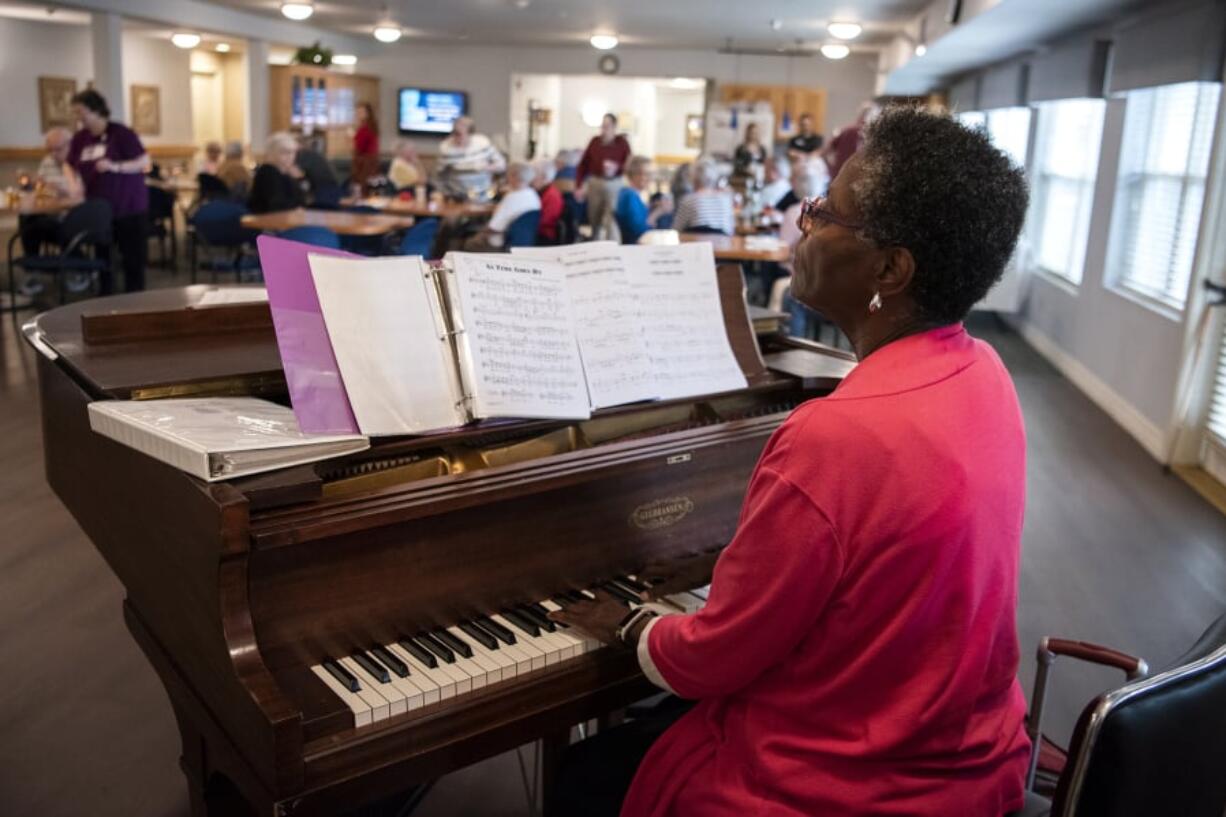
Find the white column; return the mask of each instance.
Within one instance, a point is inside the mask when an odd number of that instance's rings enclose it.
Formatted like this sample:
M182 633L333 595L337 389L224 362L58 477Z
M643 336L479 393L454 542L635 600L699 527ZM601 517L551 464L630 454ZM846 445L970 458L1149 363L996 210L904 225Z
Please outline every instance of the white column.
M123 73L123 19L119 14L112 12L97 12L92 14L93 87L106 98L111 112L111 119L127 123L126 109L127 93Z
M253 153L262 156L265 142L269 134L270 122L270 90L269 47L267 41L251 39L247 41L247 55L246 64L248 89L247 98L247 119L248 139Z

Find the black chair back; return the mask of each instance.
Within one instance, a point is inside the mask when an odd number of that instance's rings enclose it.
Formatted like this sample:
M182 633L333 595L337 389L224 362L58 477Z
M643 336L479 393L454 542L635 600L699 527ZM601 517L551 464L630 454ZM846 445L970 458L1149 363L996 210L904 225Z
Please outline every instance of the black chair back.
M112 243L113 212L110 202L100 199L90 199L74 207L66 213L60 224L59 233L59 242L65 253L70 253L82 245L107 246Z
M199 173L197 177L199 192L199 200L203 202L229 199L233 193L223 180L213 174L205 173Z
M157 221L173 218L174 214L175 194L161 187L151 186L148 188L149 202L149 219Z
M1051 813L1063 817L1151 817L1158 814L1186 817L1222 817L1226 804L1226 616L1221 617L1172 668L1103 695L1090 704L1079 719L1070 748L1070 766L1061 777Z

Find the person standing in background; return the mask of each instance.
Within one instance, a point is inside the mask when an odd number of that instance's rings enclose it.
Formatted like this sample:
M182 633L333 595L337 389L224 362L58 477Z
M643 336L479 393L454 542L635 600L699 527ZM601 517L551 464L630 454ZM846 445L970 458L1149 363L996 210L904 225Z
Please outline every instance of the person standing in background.
M855 122L837 132L822 155L827 165L830 177L835 178L843 166L860 148L863 142L862 132L876 111L876 107L871 101L863 104Z
M740 179L753 179L760 182L768 154L766 147L762 144L756 123L749 123L746 128L743 142L737 147L734 156L734 176Z
M110 203L114 219L113 234L122 262L125 292L144 290L147 249L149 197L144 175L150 168L150 159L138 135L126 125L110 121L110 110L104 97L94 89L88 89L76 94L72 101L75 115L81 126L72 138L67 161L80 176L88 199L104 199ZM111 287L109 276L104 276L101 285L102 294L109 294Z
M373 106L363 101L357 107L358 126L354 134L351 173L352 182L363 187L369 178L378 174L379 166L379 145L378 124Z
M807 161L817 157L823 143L822 137L814 131L812 114L802 113L799 120L799 133L791 138L788 142L788 154L794 163L798 161Z
M577 167L576 176L577 197L586 201L589 223L592 228L592 239L617 238L614 214L618 193L623 183L622 175L626 162L631 158L631 147L625 137L617 133L617 117L612 113L606 113L602 119L599 134L590 141Z

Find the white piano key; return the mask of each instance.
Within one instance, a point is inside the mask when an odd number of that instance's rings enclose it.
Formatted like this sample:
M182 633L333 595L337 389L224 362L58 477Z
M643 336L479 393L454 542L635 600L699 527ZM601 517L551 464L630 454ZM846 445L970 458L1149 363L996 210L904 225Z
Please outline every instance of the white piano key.
M512 645L501 644L503 649L513 648L517 650L529 660L529 670L521 670L521 672L543 669L546 665L546 656L544 651L536 645L531 643L531 639L521 633L515 632L516 643Z
M689 592L683 592L667 596L664 600L688 614L696 612L705 606L706 600L695 595Z
M470 682L470 688L474 691L485 686L489 683L489 672L485 667L473 660L454 653L454 663L448 663L439 658L440 665L444 665L457 670L467 676Z
M486 684L499 683L503 678L502 665L484 652L479 645L472 641L457 627L447 627L447 632L469 646L472 652L472 656L468 660L481 667L486 674ZM457 659L461 659L458 652Z
M544 654L546 666L550 666L562 660L566 645L558 643L544 637L549 634L543 630L539 636L532 636L522 631L509 620L498 614L492 614L490 618L513 631L516 635L517 641L532 645Z
M499 680L509 680L516 675L516 661L500 649L492 650L485 646L458 627L452 627L448 630L456 637L468 644L474 653L474 659L478 654L497 664L500 674Z
M313 673L322 680L329 689L341 699L354 715L354 722L356 727L364 726L372 723L372 711L370 705L357 694L352 692L338 681L321 665L315 665L310 668Z
M433 700L429 699L430 694L427 690L427 704L454 697L457 693L457 680L437 667L433 668L427 666L397 643L386 645L389 650L407 664L410 668L413 678L417 680L420 687L427 683L433 684L435 691Z
M579 632L573 628L565 630L560 628L554 635L561 635L572 641L576 642L576 654L582 654L598 648L602 645L599 641ZM539 603L551 612L559 611L564 607L552 599L547 599Z
M517 644L509 645L499 642L499 651L513 660L515 667L516 676L527 674L536 668L535 663L539 660L540 666L544 666L544 659L543 655L534 656L523 649L517 638Z
M390 683L404 695L408 712L422 707L427 703L426 696L426 690L416 682L411 668L408 667L410 674L402 678L388 666ZM435 691L434 697L437 701L437 688L430 684ZM376 655L375 660L379 660Z
M362 689L358 694L369 693L365 696L370 700L370 695L376 695L383 699L383 712L372 699L373 716L376 721L393 715L402 714L407 711L408 706L404 695L390 683L384 684L372 676L355 661L351 657L339 658L338 663L359 679Z
M409 683L421 693L423 706L437 703L441 698L441 692L437 683L425 676L415 667L410 664L405 653L400 649L399 645L389 644L382 647L389 653L403 662L409 671L408 677L399 680Z

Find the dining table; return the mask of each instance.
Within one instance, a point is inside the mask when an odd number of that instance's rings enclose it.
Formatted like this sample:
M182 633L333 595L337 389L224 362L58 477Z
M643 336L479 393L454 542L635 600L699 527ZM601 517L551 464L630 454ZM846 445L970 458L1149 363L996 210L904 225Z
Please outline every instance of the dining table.
M791 259L792 248L776 236L765 235L759 236L728 235L713 233L682 232L679 236L682 243L705 241L712 244L715 258L724 261L786 263Z
M376 236L412 226L415 219L405 216L335 210L299 209L256 214L245 214L241 220L242 227L249 229L276 233L303 226L315 226L324 227L342 236Z
M411 216L421 218L489 217L497 206L491 202L486 203L412 199L402 199L397 197L373 196L371 197L347 199L341 203L351 205L369 207L389 215Z

